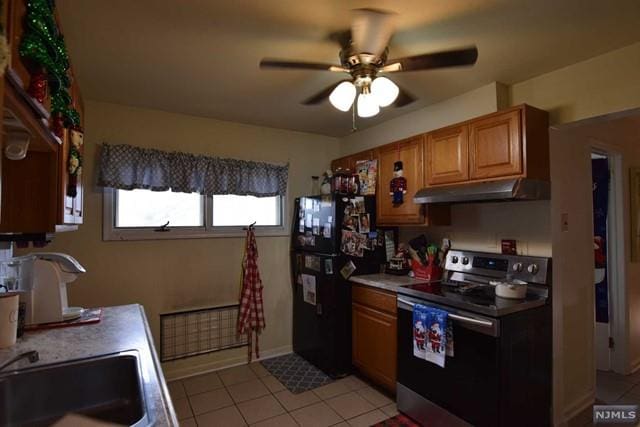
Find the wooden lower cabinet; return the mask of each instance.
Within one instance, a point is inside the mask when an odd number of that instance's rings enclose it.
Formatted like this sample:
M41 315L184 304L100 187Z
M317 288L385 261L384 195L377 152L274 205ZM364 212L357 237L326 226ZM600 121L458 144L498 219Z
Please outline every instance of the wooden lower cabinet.
M388 311L359 302L355 297L352 306L352 363L363 375L391 392L395 392L396 386L397 321L396 313ZM393 301L393 306L395 311L395 295L362 286L357 286L358 291L366 300L375 301L378 294L383 294L388 299ZM387 302L383 303L388 306Z

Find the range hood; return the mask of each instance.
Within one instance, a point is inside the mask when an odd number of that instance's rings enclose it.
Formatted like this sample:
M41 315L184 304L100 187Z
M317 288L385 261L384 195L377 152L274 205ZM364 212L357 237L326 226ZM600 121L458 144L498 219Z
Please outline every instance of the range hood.
M519 178L487 182L471 183L422 189L417 192L414 198L414 202L419 204L428 203L457 203L491 201L545 200L550 199L550 186L549 182L533 179Z

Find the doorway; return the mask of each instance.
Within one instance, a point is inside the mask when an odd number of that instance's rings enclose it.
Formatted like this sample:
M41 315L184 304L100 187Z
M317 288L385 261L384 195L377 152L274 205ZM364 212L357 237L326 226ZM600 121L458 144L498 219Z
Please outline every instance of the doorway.
M611 196L611 176L609 159L606 153L593 151L591 155L592 187L593 195L593 233L594 255L595 322L595 350L596 370L601 371L611 371L611 355L614 345L614 340L611 333L610 321L611 305L609 288L613 284L610 278L610 256L612 255L608 249L610 237L608 217L611 212L615 207Z

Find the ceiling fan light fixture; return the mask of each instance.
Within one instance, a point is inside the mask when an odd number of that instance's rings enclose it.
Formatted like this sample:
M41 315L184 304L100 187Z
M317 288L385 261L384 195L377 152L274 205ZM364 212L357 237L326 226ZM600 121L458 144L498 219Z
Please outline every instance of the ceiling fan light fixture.
M390 105L395 101L399 94L399 88L394 82L389 79L385 77L378 77L374 79L371 85L371 93L375 98L380 107L386 107Z
M358 97L357 106L357 113L359 117L364 118L372 117L378 114L380 110L380 107L378 102L374 95L367 88L363 88L363 90Z
M337 109L344 112L348 111L351 107L355 99L357 92L355 85L351 82L347 81L344 81L334 88L329 97L330 103Z

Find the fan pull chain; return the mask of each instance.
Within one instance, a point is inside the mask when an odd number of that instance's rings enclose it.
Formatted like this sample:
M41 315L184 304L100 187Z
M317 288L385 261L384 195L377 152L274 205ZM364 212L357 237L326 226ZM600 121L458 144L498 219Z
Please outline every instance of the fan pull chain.
M356 132L357 131L356 118L356 105L355 101L354 101L351 108L352 112L352 132Z

